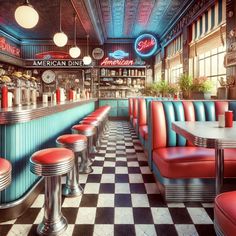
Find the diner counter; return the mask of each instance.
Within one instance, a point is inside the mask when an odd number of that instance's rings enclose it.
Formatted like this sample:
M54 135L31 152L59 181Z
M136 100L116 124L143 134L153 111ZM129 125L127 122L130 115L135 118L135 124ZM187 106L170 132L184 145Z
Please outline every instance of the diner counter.
M48 103L48 105L39 104L35 106L26 106L3 109L0 110L0 118L1 122L0 127L0 156L5 158L11 162L12 166L12 182L10 186L4 190L0 192L0 221L16 217L21 214L23 210L27 208L33 201L37 194L35 194L37 186L41 183L41 178L31 173L29 161L31 155L35 152L39 150L56 146L56 140L59 135L71 133L71 127L76 124L77 124L86 116L95 110L97 99L89 99L70 102L65 102L58 104ZM6 211L7 209L11 209L11 211Z
M0 125L5 124L10 124L26 122L31 120L40 118L41 117L46 116L60 112L82 105L97 101L97 99L83 99L85 100L70 101L62 102L58 104L58 103L49 102L48 104L40 103L35 105L31 105L27 106L27 105L2 109L0 107Z

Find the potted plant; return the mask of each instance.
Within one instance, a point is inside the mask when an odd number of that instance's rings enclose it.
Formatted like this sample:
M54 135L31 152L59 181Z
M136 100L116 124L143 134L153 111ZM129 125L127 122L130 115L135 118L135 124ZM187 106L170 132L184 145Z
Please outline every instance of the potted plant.
M150 84L145 87L142 91L142 94L146 96L158 96L160 92L159 90L159 86L157 82Z
M186 99L189 99L190 97L191 89L193 81L191 76L185 73L181 75L178 82L179 88L182 93L182 97Z
M178 97L179 89L179 85L176 83L169 83L168 86L168 94L172 96L170 97Z
M159 81L156 85L158 91L159 89L159 93L163 96L161 97L167 97L168 95L168 91L169 87L168 89L168 83L164 80Z
M207 77L203 76L204 77L201 77L193 79L193 82L191 88L191 95L193 99L210 99L211 95L210 93L212 89L213 86L212 83Z

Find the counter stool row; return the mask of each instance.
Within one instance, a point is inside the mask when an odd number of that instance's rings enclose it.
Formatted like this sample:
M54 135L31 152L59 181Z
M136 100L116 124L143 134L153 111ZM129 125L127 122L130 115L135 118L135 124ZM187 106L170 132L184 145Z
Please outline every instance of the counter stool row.
M50 148L39 151L33 154L30 159L30 167L32 172L37 175L45 177L45 192L44 217L42 223L39 224L37 228L37 233L40 235L60 235L67 229L67 221L61 211L61 191L65 197L75 197L81 194L83 190L79 183L79 173L90 173L93 171L91 167L92 162L90 157L96 150L95 146L100 144L100 139L102 138L103 132L107 129L108 113L111 107L107 106L99 108L88 116L83 119L80 123L72 127L72 134L68 134L62 135L56 139L57 148ZM66 174L66 183L62 191L61 182L61 176Z

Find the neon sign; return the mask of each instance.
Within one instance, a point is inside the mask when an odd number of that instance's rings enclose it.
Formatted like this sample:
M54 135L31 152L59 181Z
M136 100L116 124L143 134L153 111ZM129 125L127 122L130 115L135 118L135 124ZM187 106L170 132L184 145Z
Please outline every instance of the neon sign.
M122 50L116 50L116 51L109 53L109 56L114 58L117 59L123 59L124 57L128 57L129 55L130 54Z
M157 48L157 40L153 35L149 34L141 34L135 41L135 45L134 43L135 50L138 55L142 57L149 57L153 55L156 52Z
M0 50L3 51L7 52L15 56L21 57L20 56L20 49L16 47L9 44L4 37L0 37Z
M122 59L112 60L108 58L110 57L106 57L101 63L101 66L129 66L134 64L134 61L132 60L126 60Z

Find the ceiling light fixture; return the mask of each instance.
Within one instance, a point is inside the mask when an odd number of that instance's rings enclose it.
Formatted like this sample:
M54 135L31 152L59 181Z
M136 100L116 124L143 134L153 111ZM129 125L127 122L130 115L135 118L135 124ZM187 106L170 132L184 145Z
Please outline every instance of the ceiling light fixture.
M68 38L66 34L61 30L61 0L59 0L59 10L60 8L59 17L59 21L60 21L59 25L60 29L59 27L59 32L55 33L53 37L53 40L56 45L56 46L61 47L65 46L68 40Z
M37 11L34 8L29 2L28 0L25 0L25 3L17 8L15 11L15 19L16 21L21 27L29 29L35 27L37 24L39 20L39 16Z
M77 58L79 57L81 52L80 48L76 45L76 22L77 18L75 14L74 19L74 46L69 49L69 53L72 58Z
M89 35L87 35L87 56L85 56L83 57L83 61L84 65L90 65L92 61L92 59L89 55L89 44L88 46Z

